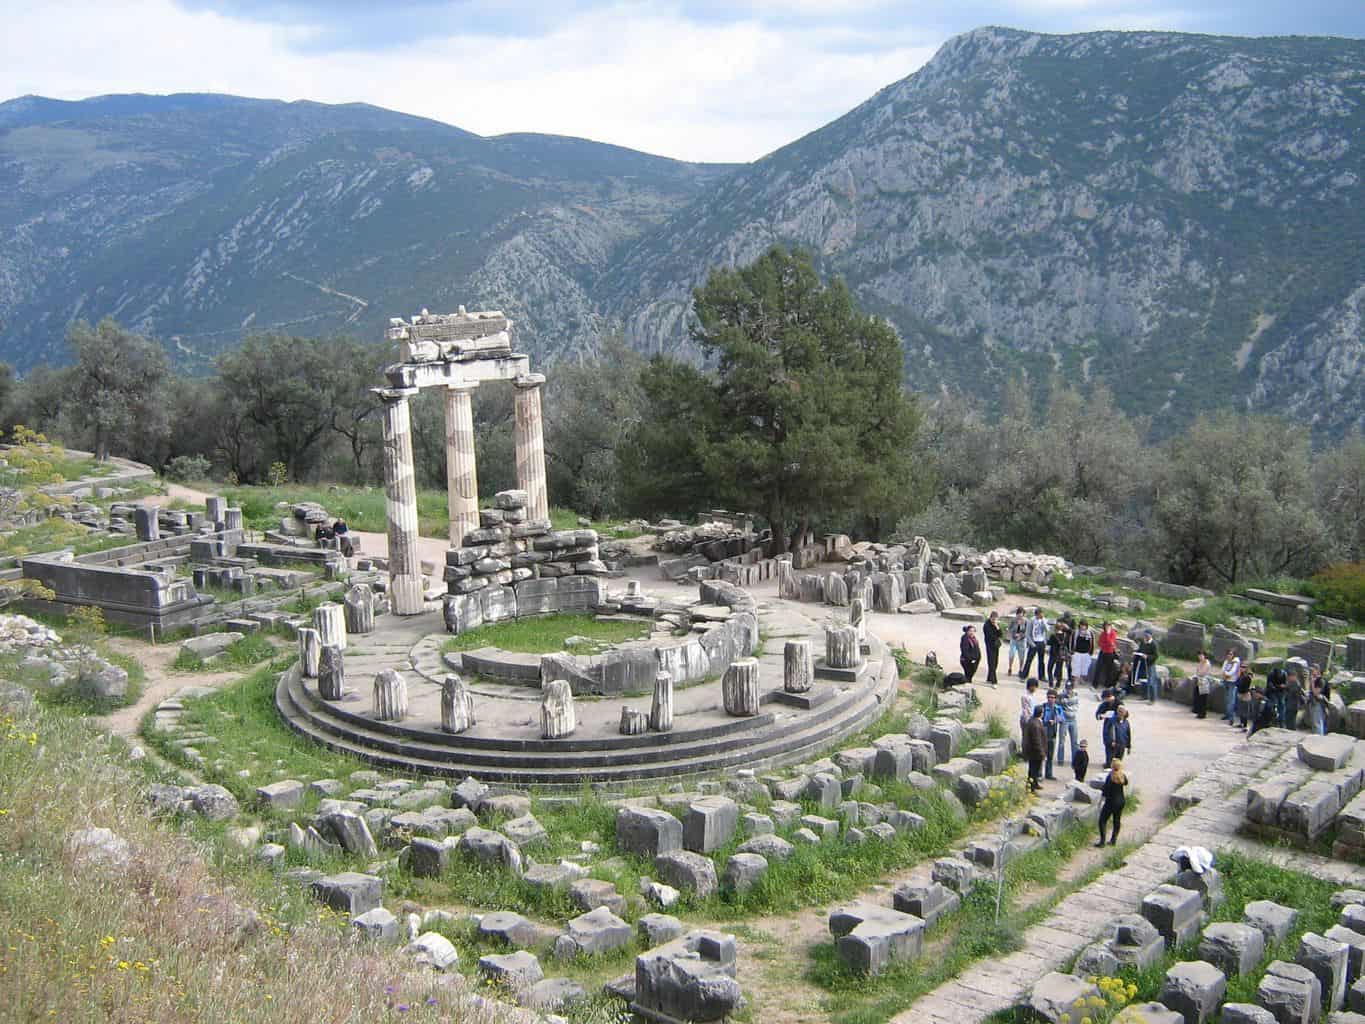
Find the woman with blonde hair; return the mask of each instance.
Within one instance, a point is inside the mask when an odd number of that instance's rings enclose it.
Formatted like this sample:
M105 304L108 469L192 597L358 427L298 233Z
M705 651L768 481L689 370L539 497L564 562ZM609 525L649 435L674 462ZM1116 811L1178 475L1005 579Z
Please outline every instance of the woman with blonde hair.
M1128 782L1121 759L1114 758L1101 790L1102 802L1098 821L1099 839L1094 845L1099 848L1105 846L1105 827L1112 820L1112 831L1108 845L1112 846L1116 844L1121 825L1122 812L1126 801L1126 787Z

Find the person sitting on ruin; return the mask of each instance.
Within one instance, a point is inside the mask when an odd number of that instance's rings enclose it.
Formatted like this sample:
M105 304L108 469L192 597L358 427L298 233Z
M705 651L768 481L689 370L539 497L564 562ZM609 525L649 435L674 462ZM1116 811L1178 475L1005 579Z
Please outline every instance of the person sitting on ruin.
M344 557L351 558L354 553L354 546L349 535L349 528L344 519L337 518L333 524L332 529L333 534Z
M315 539L319 544L319 546L326 546L324 542L330 541L334 539L334 533L332 527L325 522L318 525L315 531Z

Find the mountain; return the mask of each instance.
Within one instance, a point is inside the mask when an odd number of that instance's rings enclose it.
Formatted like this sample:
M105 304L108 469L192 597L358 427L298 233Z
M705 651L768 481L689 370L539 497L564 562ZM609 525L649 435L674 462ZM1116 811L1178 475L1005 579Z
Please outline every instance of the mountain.
M1202 408L1224 404L1293 414L1331 435L1365 422L1365 41L1293 38L1245 39L1142 32L1049 36L989 27L949 41L926 66L827 126L741 170L637 243L613 267L601 290L604 309L627 324L629 339L644 350L684 348L690 291L712 264L748 262L772 242L803 245L848 282L865 307L890 319L907 343L907 380L919 390L960 389L992 395L1010 375L1107 380L1127 409L1154 415L1160 428L1178 425Z
M342 330L377 340L388 317L427 308L506 308L519 318L524 337L543 358L591 349L601 330L588 291L620 248L679 209L731 168L689 164L579 139L526 134L484 138L448 125L363 105L332 106L208 95L102 97L74 103L27 96L0 105L0 356L24 368L43 360L64 361L64 328L72 318L110 316L164 340L181 363L199 367L250 330L276 328L309 335Z
M1365 423L1365 41L1315 38L1232 38L1144 32L1051 36L987 27L950 40L928 64L830 124L748 166L692 165L577 139L522 134L485 138L445 125L374 108L203 96L119 96L69 103L31 97L0 104L0 356L22 366L64 356L61 337L70 317L110 315L166 340L183 362L197 366L253 328L378 337L388 316L457 306L502 308L519 321L521 343L541 362L591 352L603 330L619 325L638 349L696 355L686 332L691 290L713 265L746 262L774 242L806 246L826 272L842 274L865 307L891 321L907 343L906 380L917 390L995 394L1011 378L1107 381L1126 410L1151 414L1164 431L1215 405L1290 413L1329 437Z

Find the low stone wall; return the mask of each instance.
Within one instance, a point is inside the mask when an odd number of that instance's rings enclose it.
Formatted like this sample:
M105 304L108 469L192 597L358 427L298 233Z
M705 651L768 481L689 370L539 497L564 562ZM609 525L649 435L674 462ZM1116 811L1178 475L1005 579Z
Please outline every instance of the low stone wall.
M65 614L74 606L100 606L109 621L141 627L153 623L159 628L177 627L192 621L213 598L197 594L190 580L175 578L169 573L65 561L53 556L36 556L22 560L25 578L37 580L57 594L56 601L26 601L32 607Z
M523 580L519 582L500 586L491 586L466 594L447 594L444 599L444 620L447 631L457 635L483 625L530 616L555 614L563 612L592 612L604 605L607 599L606 580L593 576L566 576Z

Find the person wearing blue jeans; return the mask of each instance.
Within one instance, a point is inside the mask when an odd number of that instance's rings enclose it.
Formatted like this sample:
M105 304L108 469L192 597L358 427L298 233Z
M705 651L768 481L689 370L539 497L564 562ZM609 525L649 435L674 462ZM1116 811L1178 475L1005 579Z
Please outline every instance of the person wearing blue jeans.
M1059 748L1061 738L1066 735L1065 730L1067 718L1064 708L1058 700L1058 692L1054 689L1049 689L1044 707L1043 721L1046 739L1045 766L1045 779L1054 779L1053 771L1054 755Z
M1237 681L1240 674L1241 664L1240 659L1232 649L1228 649L1222 667L1221 675L1224 693L1225 707L1224 719L1232 726L1237 726Z
M1078 746L1078 722L1079 700L1075 690L1073 680L1068 680L1065 689L1059 694L1058 701L1066 717L1064 731L1059 731L1057 745L1057 764L1062 765L1067 763L1065 752L1069 740L1070 759L1074 763Z

